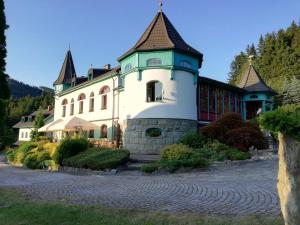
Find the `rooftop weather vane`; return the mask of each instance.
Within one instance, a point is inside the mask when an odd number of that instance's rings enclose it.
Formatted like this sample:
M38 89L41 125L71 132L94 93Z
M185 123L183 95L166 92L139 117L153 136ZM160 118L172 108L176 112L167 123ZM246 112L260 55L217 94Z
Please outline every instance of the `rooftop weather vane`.
M159 6L160 8L160 12L162 12L163 4L163 0L160 0Z

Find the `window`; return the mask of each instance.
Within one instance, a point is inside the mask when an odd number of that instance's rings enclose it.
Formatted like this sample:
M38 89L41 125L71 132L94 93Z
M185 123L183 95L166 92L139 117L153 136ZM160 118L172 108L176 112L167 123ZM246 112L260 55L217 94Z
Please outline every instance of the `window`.
M94 130L89 130L88 138L89 137L90 138L94 138Z
M81 93L78 97L79 105L79 114L82 114L83 112L84 100L86 97L85 98L85 94L82 93L82 95Z
M89 110L89 112L94 112L94 95L93 91L90 95Z
M132 69L132 65L133 64L130 63L126 64L124 73L125 72L130 71Z
M25 132L25 138L28 138L28 132Z
M162 63L161 59L155 58L150 58L152 59L148 59L146 63L148 67L149 66L161 65Z
M181 62L180 60L180 66L190 69L192 68L192 66L190 62L186 60L182 60Z
M160 137L162 133L161 129L157 128L148 128L146 131L146 136L149 137Z
M67 99L64 99L62 102L62 117L65 117L66 115L66 106L68 102Z
M259 97L256 95L251 95L250 98L253 99L257 99Z
M22 131L21 136L21 138L24 138L24 133Z
M104 86L100 89L100 93L99 93L101 96L101 109L104 110L102 109L107 109L107 93L110 92L110 88L108 86Z
M152 81L147 83L147 102L151 102L160 101L162 100L162 83L158 81Z
M74 100L72 97L71 101L70 110L70 115L74 115Z
M101 128L101 136L99 137L103 138L107 138L107 125L102 125Z

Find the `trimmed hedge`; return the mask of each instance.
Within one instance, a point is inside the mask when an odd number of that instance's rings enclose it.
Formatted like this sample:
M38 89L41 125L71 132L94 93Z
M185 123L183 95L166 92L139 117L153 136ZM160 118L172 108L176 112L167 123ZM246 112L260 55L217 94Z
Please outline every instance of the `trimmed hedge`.
M71 139L67 138L69 139L64 139L58 146L55 153L54 153L53 157L56 162L61 165L63 160L69 158L78 154L79 153L84 151L88 149L89 145L89 143L87 139L81 138Z
M99 170L112 169L124 164L128 161L130 153L126 150L100 149L102 148L91 148L87 150L80 153L79 154L69 158L64 159L62 163L63 166L68 166L78 168L88 168L94 170Z

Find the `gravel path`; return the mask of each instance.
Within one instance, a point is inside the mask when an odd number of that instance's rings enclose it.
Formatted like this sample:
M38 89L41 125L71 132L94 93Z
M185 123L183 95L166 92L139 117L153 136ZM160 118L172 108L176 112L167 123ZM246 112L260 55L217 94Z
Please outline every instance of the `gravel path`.
M64 173L42 171L11 167L4 162L3 156L0 156L0 187L9 187L27 194L33 198L54 201L69 201L78 204L89 204L102 205L117 208L130 208L145 209L153 211L184 212L194 212L204 214L229 215L270 214L277 215L280 211L276 186L277 160L273 160L246 162L213 166L207 170L199 172L167 175L151 175L147 176L132 174L134 175L87 175L81 176Z

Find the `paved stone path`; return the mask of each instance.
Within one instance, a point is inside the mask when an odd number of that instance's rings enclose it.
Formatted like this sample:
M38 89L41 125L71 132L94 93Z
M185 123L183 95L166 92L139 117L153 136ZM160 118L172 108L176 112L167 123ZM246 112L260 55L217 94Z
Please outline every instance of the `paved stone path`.
M235 164L213 166L207 170L193 173L166 175L154 175L144 176L135 174L119 175L107 175L103 176L95 175L78 176L64 173L41 171L36 171L19 168L15 168L3 163L3 156L0 160L0 187L9 187L25 193L34 198L53 201L69 201L77 204L96 204L118 208L132 208L173 212L195 212L203 214L232 215L265 214L279 214L279 204L277 195L276 184L277 161L273 160L250 162L246 162Z

